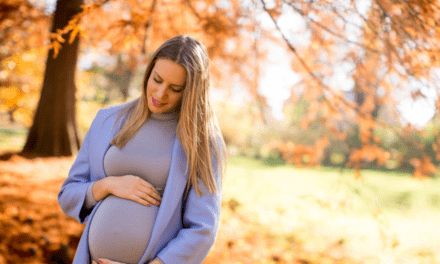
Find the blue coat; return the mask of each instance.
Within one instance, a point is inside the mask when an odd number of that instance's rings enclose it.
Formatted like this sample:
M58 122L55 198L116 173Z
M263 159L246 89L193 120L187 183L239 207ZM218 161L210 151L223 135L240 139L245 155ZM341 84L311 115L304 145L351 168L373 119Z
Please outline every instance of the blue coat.
M215 176L219 192L210 194L202 183L200 185L205 194L198 197L194 189L190 188L185 200L184 193L188 178L186 167L187 159L182 147L176 137L173 148L172 160L168 178L149 244L139 263L147 263L157 257L167 264L201 263L207 255L215 240L218 231L221 205L221 181L218 169ZM102 200L97 203L92 209L88 210L83 207L88 186L93 182L106 177L104 169L104 156L110 145L110 141L120 128L120 123L112 128L117 113L125 105L120 105L100 110L93 121L67 177L58 195L58 201L63 211L68 215L76 219L81 223L87 222L76 252L73 264L81 264L90 263L90 255L88 245L88 235L90 223Z

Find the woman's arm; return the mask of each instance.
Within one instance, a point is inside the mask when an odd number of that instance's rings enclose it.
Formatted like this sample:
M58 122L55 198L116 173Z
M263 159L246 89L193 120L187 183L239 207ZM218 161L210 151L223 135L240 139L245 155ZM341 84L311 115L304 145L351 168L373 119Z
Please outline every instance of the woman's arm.
M64 182L58 195L58 201L61 208L65 214L76 219L81 223L87 222L91 209L83 206L88 188L91 183L89 156L88 149L89 151L90 132L96 119L95 119L86 135L76 158L69 172L68 176Z

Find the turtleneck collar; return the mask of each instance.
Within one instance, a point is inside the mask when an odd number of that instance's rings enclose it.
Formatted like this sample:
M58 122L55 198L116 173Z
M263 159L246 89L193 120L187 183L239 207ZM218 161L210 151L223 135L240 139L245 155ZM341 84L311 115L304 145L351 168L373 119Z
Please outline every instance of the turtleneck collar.
M180 112L176 109L171 111L170 112L158 114L156 113L151 113L150 119L151 118L160 121L170 121L177 120L179 113Z

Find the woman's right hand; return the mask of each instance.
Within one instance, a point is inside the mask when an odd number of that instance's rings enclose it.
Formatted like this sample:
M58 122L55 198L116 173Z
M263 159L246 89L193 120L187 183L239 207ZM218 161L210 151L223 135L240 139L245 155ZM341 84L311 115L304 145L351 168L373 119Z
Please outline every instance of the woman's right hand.
M124 176L110 177L106 177L106 186L109 193L121 198L132 200L146 206L150 206L150 202L152 204L159 205L161 198L159 193L154 186L149 183L141 178L137 176L131 175L126 175Z

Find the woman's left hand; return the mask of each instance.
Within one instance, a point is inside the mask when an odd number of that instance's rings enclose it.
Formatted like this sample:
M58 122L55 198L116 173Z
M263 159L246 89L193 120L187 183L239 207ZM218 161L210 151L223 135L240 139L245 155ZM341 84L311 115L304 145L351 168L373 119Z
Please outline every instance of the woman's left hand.
M97 261L92 261L92 264L100 264L99 263L103 264L126 264L124 263L113 261L106 259L100 259L99 258L98 263L96 262Z
M107 259L99 259L100 263L105 264L126 264L124 263L113 261L111 261ZM161 264L161 263L158 259L154 259L153 261L148 264ZM95 261L92 261L92 264L99 264Z

